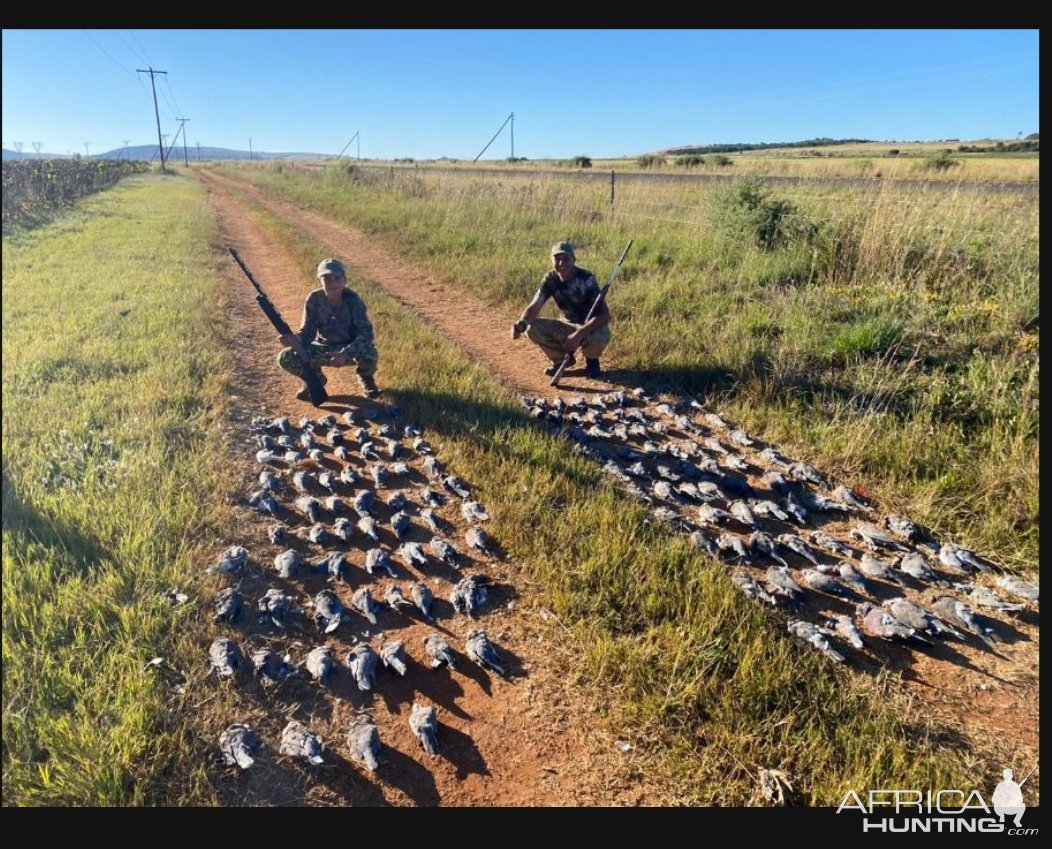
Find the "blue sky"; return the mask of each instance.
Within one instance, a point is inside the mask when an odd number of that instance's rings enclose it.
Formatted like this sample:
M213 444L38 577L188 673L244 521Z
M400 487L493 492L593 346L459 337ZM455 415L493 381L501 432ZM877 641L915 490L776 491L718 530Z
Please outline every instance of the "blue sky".
M532 159L633 156L674 146L748 142L791 142L820 137L899 141L1011 139L1039 131L1039 29L639 29L473 29L65 30L3 29L2 39L2 146L60 154L96 154L130 145L157 144L157 123L148 67L168 72L155 77L161 129L171 144L184 117L187 144L269 152L306 152L380 158L502 159L512 154Z

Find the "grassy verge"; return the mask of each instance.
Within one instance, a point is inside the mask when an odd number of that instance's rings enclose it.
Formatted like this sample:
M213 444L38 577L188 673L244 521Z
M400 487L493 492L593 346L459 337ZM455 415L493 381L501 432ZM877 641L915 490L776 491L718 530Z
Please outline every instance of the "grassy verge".
M4 805L95 806L192 803L210 799L209 779L176 710L189 668L200 668L201 617L195 604L176 606L168 590L175 588L193 594L223 517L223 445L218 435L225 374L209 235L211 223L199 187L191 180L143 175L79 203L76 210L52 225L4 242L3 257L3 763Z

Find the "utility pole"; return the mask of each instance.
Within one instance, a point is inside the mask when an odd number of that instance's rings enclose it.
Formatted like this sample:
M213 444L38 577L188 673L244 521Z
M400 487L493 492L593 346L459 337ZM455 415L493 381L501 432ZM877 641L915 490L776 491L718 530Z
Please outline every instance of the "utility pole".
M249 148L250 160L251 162L253 158L252 147L252 141L250 136L249 138Z
M85 149L85 156L86 158L90 158L89 146L90 142L86 142L84 143Z
M475 158L472 162L477 162L478 160L485 151L493 142L508 122L513 120L515 113L511 113L495 134Z
M511 114L510 128L511 150L511 161L514 162L515 160L514 145L514 111Z
M187 118L178 118L174 119L181 122L181 130L183 135L184 159L184 163L188 168L188 161L186 145L185 122L191 119Z
M358 137L357 140L356 147L357 155L357 159L360 160L360 137ZM357 137L357 132L356 135Z
M130 154L128 149L128 145L131 140L123 140L125 156L126 160L130 161Z
M338 155L336 159L338 161L349 146L351 142L355 141L359 135L358 131L351 138L345 146ZM358 153L358 157L360 160L360 143L359 141Z
M40 155L39 154L42 148L42 142L34 141L32 145L36 154Z
M166 71L154 70L152 67L148 69L137 69L137 72L144 73L149 73L151 77L151 86L153 93L154 102L159 144L159 153L161 160L161 170L164 174L165 157L162 137L161 136L161 130L154 78L156 74L166 74Z
M201 160L200 147L200 143L196 143L197 153L197 161L200 162Z

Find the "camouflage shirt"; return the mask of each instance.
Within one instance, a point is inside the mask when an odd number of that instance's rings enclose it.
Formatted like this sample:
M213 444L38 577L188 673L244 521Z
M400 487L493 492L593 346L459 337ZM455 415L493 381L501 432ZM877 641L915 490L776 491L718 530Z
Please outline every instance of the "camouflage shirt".
M298 334L304 345L315 344L325 346L346 346L352 343L373 342L373 328L367 316L365 304L357 294L345 288L342 293L342 302L337 306L330 305L323 290L314 290L305 301L301 325Z
M543 302L553 297L557 306L565 319L575 324L583 324L593 304L600 293L598 284L592 273L578 266L575 270L575 276L565 285L555 271L549 271L542 280L537 295Z

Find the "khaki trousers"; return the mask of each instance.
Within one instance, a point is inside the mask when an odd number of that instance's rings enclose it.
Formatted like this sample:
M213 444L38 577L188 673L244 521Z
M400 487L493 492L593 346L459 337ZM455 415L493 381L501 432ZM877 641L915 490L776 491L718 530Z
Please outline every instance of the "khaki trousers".
M553 363L561 363L566 354L563 344L569 335L579 329L579 325L561 319L549 318L537 318L530 325L526 333L528 339L540 347ZM588 359L598 359L609 343L611 336L609 325L605 325L590 334L578 349Z

